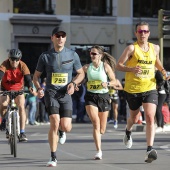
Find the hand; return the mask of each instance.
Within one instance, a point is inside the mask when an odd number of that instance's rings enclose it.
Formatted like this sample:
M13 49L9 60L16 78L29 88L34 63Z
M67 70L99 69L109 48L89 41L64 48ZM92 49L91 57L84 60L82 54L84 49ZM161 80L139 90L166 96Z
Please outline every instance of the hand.
M44 96L44 92L43 88L39 88L37 92L38 93L37 96L38 98L42 98Z
M106 89L108 86L108 82L103 82L101 83L102 87Z
M67 89L67 94L72 95L73 94L75 89L73 83L72 82L68 84Z
M136 74L141 74L142 73L142 69L141 66L137 65L136 67L133 67L133 72Z

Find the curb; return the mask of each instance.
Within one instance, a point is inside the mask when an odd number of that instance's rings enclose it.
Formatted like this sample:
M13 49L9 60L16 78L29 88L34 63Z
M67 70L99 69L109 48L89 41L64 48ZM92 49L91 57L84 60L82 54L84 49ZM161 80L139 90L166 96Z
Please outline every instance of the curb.
M146 125L134 124L133 126L133 130L131 131L138 132L145 132L146 130ZM164 131L166 132L170 132L170 124L166 124L165 126L164 124Z

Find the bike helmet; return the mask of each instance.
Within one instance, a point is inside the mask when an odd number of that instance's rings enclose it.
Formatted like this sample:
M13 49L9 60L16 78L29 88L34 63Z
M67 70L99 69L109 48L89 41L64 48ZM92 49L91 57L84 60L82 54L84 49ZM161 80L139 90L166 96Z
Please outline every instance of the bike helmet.
M8 57L11 58L21 59L22 55L22 52L18 49L11 49L9 53Z

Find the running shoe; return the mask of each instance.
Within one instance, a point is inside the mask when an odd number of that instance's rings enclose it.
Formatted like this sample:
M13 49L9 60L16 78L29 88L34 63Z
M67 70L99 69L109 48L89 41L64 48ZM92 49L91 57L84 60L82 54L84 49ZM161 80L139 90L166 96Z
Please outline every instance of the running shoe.
M100 152L97 152L94 158L96 160L101 160L102 158L102 151L98 151Z
M1 131L5 131L6 129L6 119L3 119L1 123L0 128Z
M157 159L157 151L153 149L152 150L147 152L146 151L145 162L150 163L155 160Z
M19 142L26 142L28 140L25 134L26 133L20 133L19 138Z
M129 136L127 136L126 133L123 139L123 141L126 147L129 149L132 147L132 143L133 143L131 135Z
M66 140L66 133L62 131L59 130L59 142L60 144L64 144Z
M109 124L113 124L115 122L113 121L115 120L111 119L106 122Z
M54 158L50 158L49 162L47 162L46 166L49 167L56 167L57 165L57 160L54 156Z
M9 132L7 128L6 131L6 138L9 139Z
M114 125L113 126L116 130L118 127L118 121L116 120L114 120Z

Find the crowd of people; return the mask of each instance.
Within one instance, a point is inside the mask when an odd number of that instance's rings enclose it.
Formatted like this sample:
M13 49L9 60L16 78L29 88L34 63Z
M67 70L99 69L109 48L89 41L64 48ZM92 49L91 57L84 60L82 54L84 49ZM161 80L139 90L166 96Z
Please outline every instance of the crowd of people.
M71 131L72 127L72 115L76 114L76 122L84 123L84 115L87 114L93 126L92 133L96 149L95 160L101 160L103 155L101 140L103 134L105 133L107 122L113 122L115 130L118 128L118 114L120 113L126 123L125 133L123 141L127 148L131 148L133 144L132 135L133 125L138 122L141 111L140 109L142 105L144 117L146 122L146 151L145 162L150 163L157 159L157 152L154 148L155 124L156 117L157 126L163 129L164 122L162 114L162 107L167 97L166 92L168 78L159 58L159 46L152 43L148 42L150 31L149 24L145 22L141 22L136 25L135 30L136 42L130 45L125 48L117 63L114 57L105 51L101 46L97 45L91 46L89 55L91 59L91 63L82 66L79 57L77 53L65 47L67 34L64 28L54 28L52 32L51 39L54 47L48 51L42 53L39 58L33 77L31 77L29 70L25 63L21 61L22 53L18 48L10 50L8 58L0 66L0 70L1 90L16 90L27 89L28 93L26 96L20 95L14 99L19 109L21 120L20 124L21 130L19 137L21 141L28 141L25 133L26 111L28 105L28 120L30 125L35 125L39 122L49 122L48 140L50 148L50 158L46 165L48 167L55 167L57 164L57 152L58 142L63 145L66 140L66 133ZM0 114L4 117L9 100L8 96L0 96ZM125 72L125 78L120 82L116 77L115 70ZM41 82L39 81L44 70L46 73L46 78ZM156 78L155 73L159 74L160 78ZM129 114L127 117L127 106ZM37 113L38 108L38 117Z

